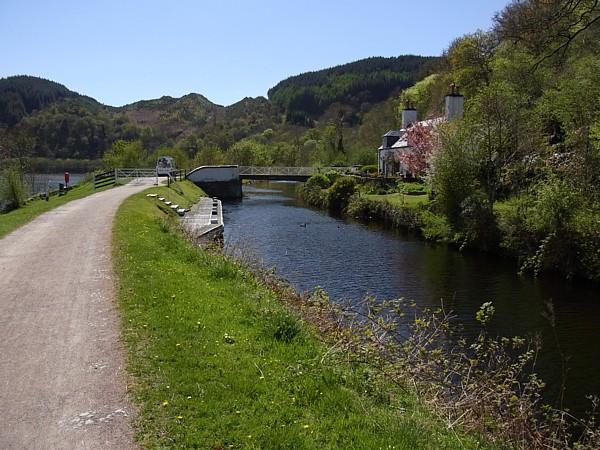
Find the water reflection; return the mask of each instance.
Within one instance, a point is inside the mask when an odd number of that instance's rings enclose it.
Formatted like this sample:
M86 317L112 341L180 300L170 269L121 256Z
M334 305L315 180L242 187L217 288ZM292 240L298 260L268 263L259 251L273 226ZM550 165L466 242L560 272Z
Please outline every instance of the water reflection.
M304 207L295 196L295 183L258 183L244 188L245 196L242 202L224 204L225 238L227 245L245 249L273 268L300 290L311 290L319 284L336 299L362 299L367 293L383 299L402 297L416 301L421 306L438 307L442 298L445 306L457 314L467 336L472 336L478 329L473 315L484 301L493 301L496 311L491 331L504 335L541 335L544 345L539 361L539 372L556 393L560 384L560 350L569 357L570 372L567 381L567 405L580 411L588 405L582 402L585 394L600 393L600 327L600 296L596 286L568 283L558 278L535 279L517 276L514 264L489 255L460 253L444 246L431 245L407 235L332 217L323 212ZM548 300L553 300L556 317L556 335L542 315Z

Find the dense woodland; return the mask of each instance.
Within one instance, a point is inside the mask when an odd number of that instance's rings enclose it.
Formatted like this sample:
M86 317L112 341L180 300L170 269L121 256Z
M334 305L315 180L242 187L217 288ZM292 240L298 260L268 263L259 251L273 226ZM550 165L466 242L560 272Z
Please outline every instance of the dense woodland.
M355 125L360 118L358 112L365 112L374 104L385 100L400 89L405 89L423 77L432 67L437 58L407 55L394 58L370 58L323 70L301 74L282 81L268 91L268 95L270 100L283 111L288 122L304 125L312 125L314 120L318 120L333 103L340 103L352 108L351 114L346 114L345 121Z

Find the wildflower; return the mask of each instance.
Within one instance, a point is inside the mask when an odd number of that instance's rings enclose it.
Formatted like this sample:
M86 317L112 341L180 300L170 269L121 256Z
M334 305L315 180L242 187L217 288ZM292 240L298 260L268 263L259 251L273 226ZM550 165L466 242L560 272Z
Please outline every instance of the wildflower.
M165 399L162 403L162 406L165 407L169 405L169 402L166 400Z

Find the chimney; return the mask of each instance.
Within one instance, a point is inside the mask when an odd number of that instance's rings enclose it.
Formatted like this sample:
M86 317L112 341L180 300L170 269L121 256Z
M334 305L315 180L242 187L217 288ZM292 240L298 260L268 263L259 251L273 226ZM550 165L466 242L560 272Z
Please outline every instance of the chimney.
M402 111L402 128L405 129L411 124L417 122L417 111L411 105L410 101L406 101L405 107Z
M459 119L463 117L464 109L464 97L459 92L459 87L454 83L450 84L451 92L445 98L445 116L448 121L451 121L458 118Z

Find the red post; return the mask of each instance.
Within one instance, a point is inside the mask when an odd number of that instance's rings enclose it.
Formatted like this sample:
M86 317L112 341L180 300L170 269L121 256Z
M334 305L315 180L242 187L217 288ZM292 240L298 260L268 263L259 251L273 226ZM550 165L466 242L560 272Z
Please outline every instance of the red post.
M70 177L70 173L67 171L65 171L64 174L65 187L68 187Z

